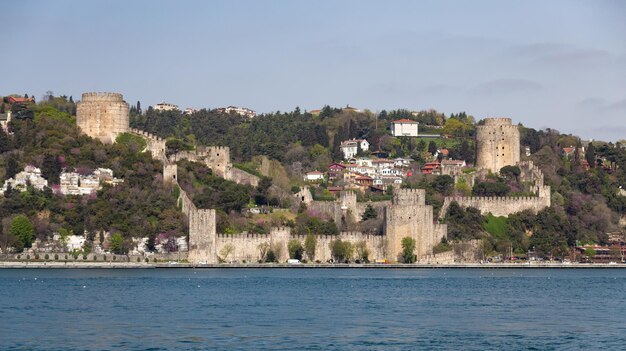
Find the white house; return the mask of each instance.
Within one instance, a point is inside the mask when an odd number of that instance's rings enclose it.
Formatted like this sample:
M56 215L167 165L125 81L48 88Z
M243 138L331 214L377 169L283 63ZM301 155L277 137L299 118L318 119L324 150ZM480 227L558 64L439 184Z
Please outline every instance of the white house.
M323 180L324 178L324 174L321 172L317 171L313 171L305 174L304 179L306 181L314 181Z
M253 118L257 116L255 111L248 108L242 107L233 106L229 106L227 107L218 108L217 111L219 112L228 114L233 113L249 118Z
M31 165L27 165L23 171L16 174L14 178L6 179L1 190L3 194L7 190L9 186L14 189L22 191L26 191L28 184L32 185L35 189L42 190L48 185L48 181L42 177L40 169Z
M373 166L373 162L372 159L366 157L356 158L356 164L360 166L364 166L371 167Z
M399 119L401 120L396 120L391 123L391 134L396 137L406 136L413 137L418 137L418 122L413 120L405 119Z
M357 153L359 144L362 151L366 151L369 150L369 143L364 139L352 139L350 140L342 141L340 146L345 159L347 160L354 157Z
M163 102L159 103L154 106L154 110L159 111L166 111L179 110L179 108L177 105L169 103L168 103Z

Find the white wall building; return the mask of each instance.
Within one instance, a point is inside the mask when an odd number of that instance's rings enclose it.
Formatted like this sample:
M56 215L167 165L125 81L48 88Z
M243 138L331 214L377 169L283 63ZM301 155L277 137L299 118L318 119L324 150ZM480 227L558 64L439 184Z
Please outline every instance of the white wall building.
M157 111L168 111L179 110L179 106L174 104L162 102L157 104L152 108Z
M396 137L408 136L411 137L418 137L418 122L413 120L405 119L401 119L391 122L391 134Z
M28 184L32 185L35 189L42 190L48 185L48 181L41 176L41 171L39 168L29 165L27 165L23 171L14 176L16 177L5 180L4 184L2 188L2 194L8 189L9 185L14 189L22 191L26 191Z
M321 172L317 171L313 171L305 174L304 179L306 181L314 181L323 180L324 178L324 174Z
M113 177L113 171L105 168L98 168L90 175L86 175L84 176L75 172L62 172L60 176L60 192L65 195L86 195L94 193L102 188L102 183L110 184L114 186L124 181Z
M245 117L252 118L256 117L256 112L253 110L244 107L228 106L229 107L220 108L216 109L220 112L229 114L230 113L235 113Z

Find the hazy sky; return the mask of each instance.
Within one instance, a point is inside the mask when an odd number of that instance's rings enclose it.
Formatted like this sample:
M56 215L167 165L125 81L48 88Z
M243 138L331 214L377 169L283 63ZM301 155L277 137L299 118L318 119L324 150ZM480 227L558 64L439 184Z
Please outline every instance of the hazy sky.
M374 111L402 108L417 110L433 108L445 113L465 111L478 119L490 116L510 117L534 128L550 127L585 137L609 140L626 139L626 1L215 1L106 1L3 1L0 17L1 46L0 53L0 95L29 93L39 98L48 90L78 98L83 91L110 91L123 93L129 104L141 100L143 107L164 101L188 107L244 106L262 112L320 108L324 105L364 107Z

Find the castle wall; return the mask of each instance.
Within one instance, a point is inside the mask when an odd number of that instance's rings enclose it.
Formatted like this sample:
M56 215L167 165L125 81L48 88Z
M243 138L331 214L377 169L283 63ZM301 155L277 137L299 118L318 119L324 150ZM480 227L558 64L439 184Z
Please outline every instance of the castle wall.
M450 204L455 201L462 207L473 207L480 210L482 214L492 213L495 216L505 216L525 210L531 210L536 213L546 207L546 198L534 197L446 197L441 210L441 217L444 217ZM549 198L547 200L549 203Z
M127 131L130 133L142 137L146 142L146 151L150 151L153 159L161 161L165 160L166 152L166 140L159 137L138 129L131 128Z
M254 175L244 171L235 167L232 167L227 174L231 174L228 179L237 183L242 184L246 184L251 185L255 187L259 184L260 178Z
M114 93L82 93L82 100L77 103L77 124L81 131L91 137L99 139L104 143L113 143L118 135L129 130L129 106L123 99L122 94Z
M476 126L476 152L477 158L475 167L488 169L497 174L501 168L508 165L516 165L520 160L520 140L519 127L512 124L511 118L486 118L483 125Z
M278 258L278 262L284 262L289 258L287 245L290 240L299 240L303 247L306 239L306 235L292 235L290 228L287 227L271 228L270 234L218 234L216 243L217 253L221 258L228 262L232 261L243 262L258 262L261 258L261 252L260 247L264 245L275 249L279 247L280 255ZM338 235L315 235L316 241L316 248L315 261L326 262L332 258L330 245L333 241L338 240L347 241L355 245L360 242L365 242L369 255L369 260L373 261L384 258L385 246L385 240L384 236L369 235L358 232L342 232ZM231 251L226 258L221 256L229 251ZM228 246L230 249L223 249Z

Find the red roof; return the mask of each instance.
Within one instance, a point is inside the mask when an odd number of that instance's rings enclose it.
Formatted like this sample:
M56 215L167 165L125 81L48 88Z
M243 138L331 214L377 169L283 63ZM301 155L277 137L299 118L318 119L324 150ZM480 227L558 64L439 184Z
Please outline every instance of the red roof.
M329 165L329 169L332 168L338 168L345 169L346 167L345 165L337 163L333 163Z
M18 97L9 96L7 99L9 103L17 103L30 102L34 101L34 98L30 98Z
M391 123L418 123L418 122L413 120L407 119L399 119L401 120L396 120Z

